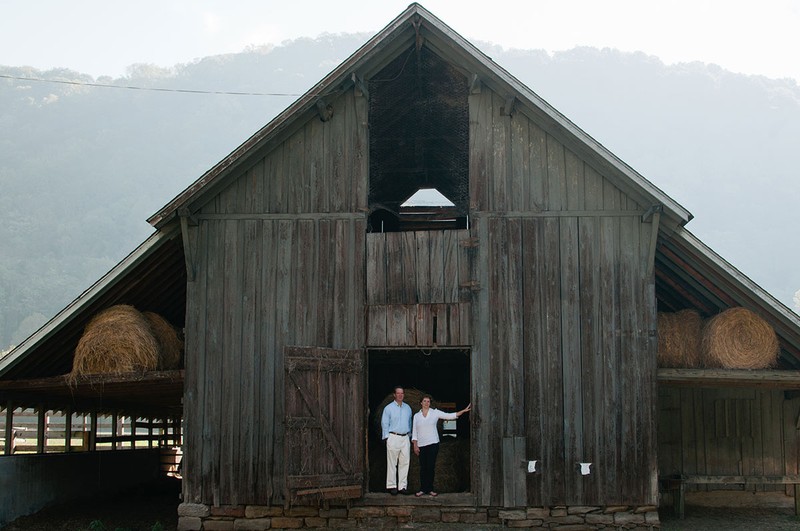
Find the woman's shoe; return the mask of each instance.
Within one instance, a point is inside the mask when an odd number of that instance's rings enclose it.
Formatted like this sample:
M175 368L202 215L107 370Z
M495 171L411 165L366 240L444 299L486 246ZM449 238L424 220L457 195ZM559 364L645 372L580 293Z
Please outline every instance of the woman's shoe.
M425 493L422 491L420 491L415 494L416 497L420 497Z
M433 491L431 491L430 493L429 491L429 495L432 497L436 497L439 494Z

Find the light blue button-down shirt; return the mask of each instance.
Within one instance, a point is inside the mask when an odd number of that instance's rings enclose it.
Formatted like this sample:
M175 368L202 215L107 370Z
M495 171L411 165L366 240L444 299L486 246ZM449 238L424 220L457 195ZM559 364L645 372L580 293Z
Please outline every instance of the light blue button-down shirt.
M382 439L388 439L389 432L402 433L406 433L410 434L412 427L412 411L409 405L404 402L399 406L394 400L384 408L381 421L382 431Z

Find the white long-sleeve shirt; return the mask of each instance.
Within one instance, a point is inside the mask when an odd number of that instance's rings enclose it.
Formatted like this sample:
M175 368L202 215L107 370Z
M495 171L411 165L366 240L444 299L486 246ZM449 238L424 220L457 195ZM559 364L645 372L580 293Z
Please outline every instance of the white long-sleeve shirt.
M446 413L434 408L429 408L427 416L422 415L422 409L413 416L412 441L417 441L417 446L422 447L440 442L437 425L439 420L453 420L457 419L457 413Z

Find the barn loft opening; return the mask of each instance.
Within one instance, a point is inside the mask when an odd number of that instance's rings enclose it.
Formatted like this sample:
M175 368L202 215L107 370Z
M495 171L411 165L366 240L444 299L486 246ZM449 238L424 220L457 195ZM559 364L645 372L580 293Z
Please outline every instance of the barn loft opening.
M369 230L373 232L390 232L412 230L462 229L467 227L469 196L468 154L469 119L467 78L458 70L424 46L411 46L369 80L369 125L370 135ZM445 201L438 205L420 204L415 199L421 191L435 190Z
M419 400L424 392L433 398L432 407L451 412L464 408L470 401L470 348L435 348L431 349L371 349L367 350L368 368L368 418L369 492L385 492L386 468L386 451L382 441L380 424L383 407L391 401L394 385L405 386L405 400L415 414L420 408ZM470 414L466 414L456 422L439 422L440 448L436 466L435 485L437 492L469 492L471 483L470 462ZM409 472L409 491L414 492L419 490L419 460L412 454Z

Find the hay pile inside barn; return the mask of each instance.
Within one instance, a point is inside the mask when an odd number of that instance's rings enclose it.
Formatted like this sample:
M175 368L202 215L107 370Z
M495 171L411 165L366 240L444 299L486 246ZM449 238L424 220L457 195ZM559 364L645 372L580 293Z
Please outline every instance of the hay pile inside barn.
M176 369L180 366L183 347L183 343L178 334L178 331L164 318L158 314L150 311L146 311L142 314L147 320L150 326L152 333L156 340L159 346L158 369L163 370L169 370Z
M160 369L176 368L180 362L182 344L174 328L163 318L151 312L146 316L130 305L117 305L108 308L95 315L86 326L76 348L70 376L73 380L80 376L102 374L119 374L149 371Z
M659 367L672 368L697 368L701 366L701 353L702 331L704 322L702 317L696 310L686 309L673 313L659 312L657 325L658 331L658 341L657 362Z
M739 307L725 310L711 319L704 320L696 310L683 310L674 313L658 312L658 345L657 362L659 367L670 368L714 368L737 369L764 369L776 366L779 353L779 343L773 328L763 319L752 311Z
M707 321L703 333L702 345L704 365L711 368L742 369L763 369L776 366L779 352L779 343L773 328L763 319L751 311L740 307L725 310Z

